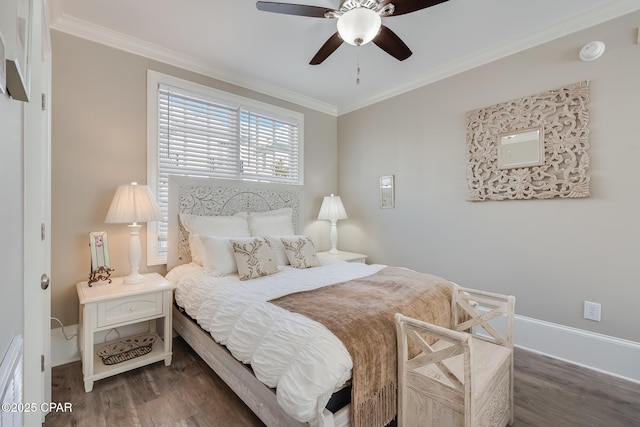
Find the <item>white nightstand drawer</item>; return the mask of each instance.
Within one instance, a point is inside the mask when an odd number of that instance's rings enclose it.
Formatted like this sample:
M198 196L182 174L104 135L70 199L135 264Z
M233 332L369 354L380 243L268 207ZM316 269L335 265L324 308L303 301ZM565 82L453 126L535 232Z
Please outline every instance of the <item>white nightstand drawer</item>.
M98 328L138 319L142 319L153 316L160 316L163 312L163 294L160 292L151 293L136 295L100 302L97 305L97 326Z

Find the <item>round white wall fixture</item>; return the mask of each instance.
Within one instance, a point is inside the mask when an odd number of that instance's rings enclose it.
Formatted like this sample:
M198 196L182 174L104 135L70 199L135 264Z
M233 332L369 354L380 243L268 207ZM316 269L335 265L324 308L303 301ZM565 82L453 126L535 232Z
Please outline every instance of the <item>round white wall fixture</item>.
M579 56L582 61L592 61L597 59L602 56L605 50L605 44L600 41L593 41L588 43L582 47L580 51Z

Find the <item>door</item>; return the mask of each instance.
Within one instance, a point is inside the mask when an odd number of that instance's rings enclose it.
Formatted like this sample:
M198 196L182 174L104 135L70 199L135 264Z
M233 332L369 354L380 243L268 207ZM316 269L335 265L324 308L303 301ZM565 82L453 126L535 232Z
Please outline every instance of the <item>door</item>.
M50 264L50 117L51 55L48 18L44 0L32 0L31 46L30 53L31 81L29 102L24 104L24 293L24 376L23 403L39 403L38 409L47 409L47 405L40 405L51 401L50 322L50 290L49 286ZM24 413L24 424L30 426L41 425L47 412L38 411L34 413Z

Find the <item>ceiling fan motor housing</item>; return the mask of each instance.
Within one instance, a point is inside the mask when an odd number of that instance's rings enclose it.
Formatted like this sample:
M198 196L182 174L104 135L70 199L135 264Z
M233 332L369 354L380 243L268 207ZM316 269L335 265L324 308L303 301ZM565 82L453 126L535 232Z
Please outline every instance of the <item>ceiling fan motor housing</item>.
M342 3L339 9L340 12L346 12L353 9L360 8L364 8L372 10L377 11L379 6L378 1L374 0L347 0Z

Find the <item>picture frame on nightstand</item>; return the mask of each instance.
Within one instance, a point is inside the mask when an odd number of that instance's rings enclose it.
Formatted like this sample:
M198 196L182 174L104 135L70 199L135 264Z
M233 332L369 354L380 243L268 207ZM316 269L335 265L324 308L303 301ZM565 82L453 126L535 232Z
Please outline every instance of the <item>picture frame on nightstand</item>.
M112 282L110 275L113 270L110 266L110 258L109 253L107 231L100 231L98 232L91 232L89 235L89 241L91 253L91 270L88 282L89 286L98 281L104 280L105 281Z

